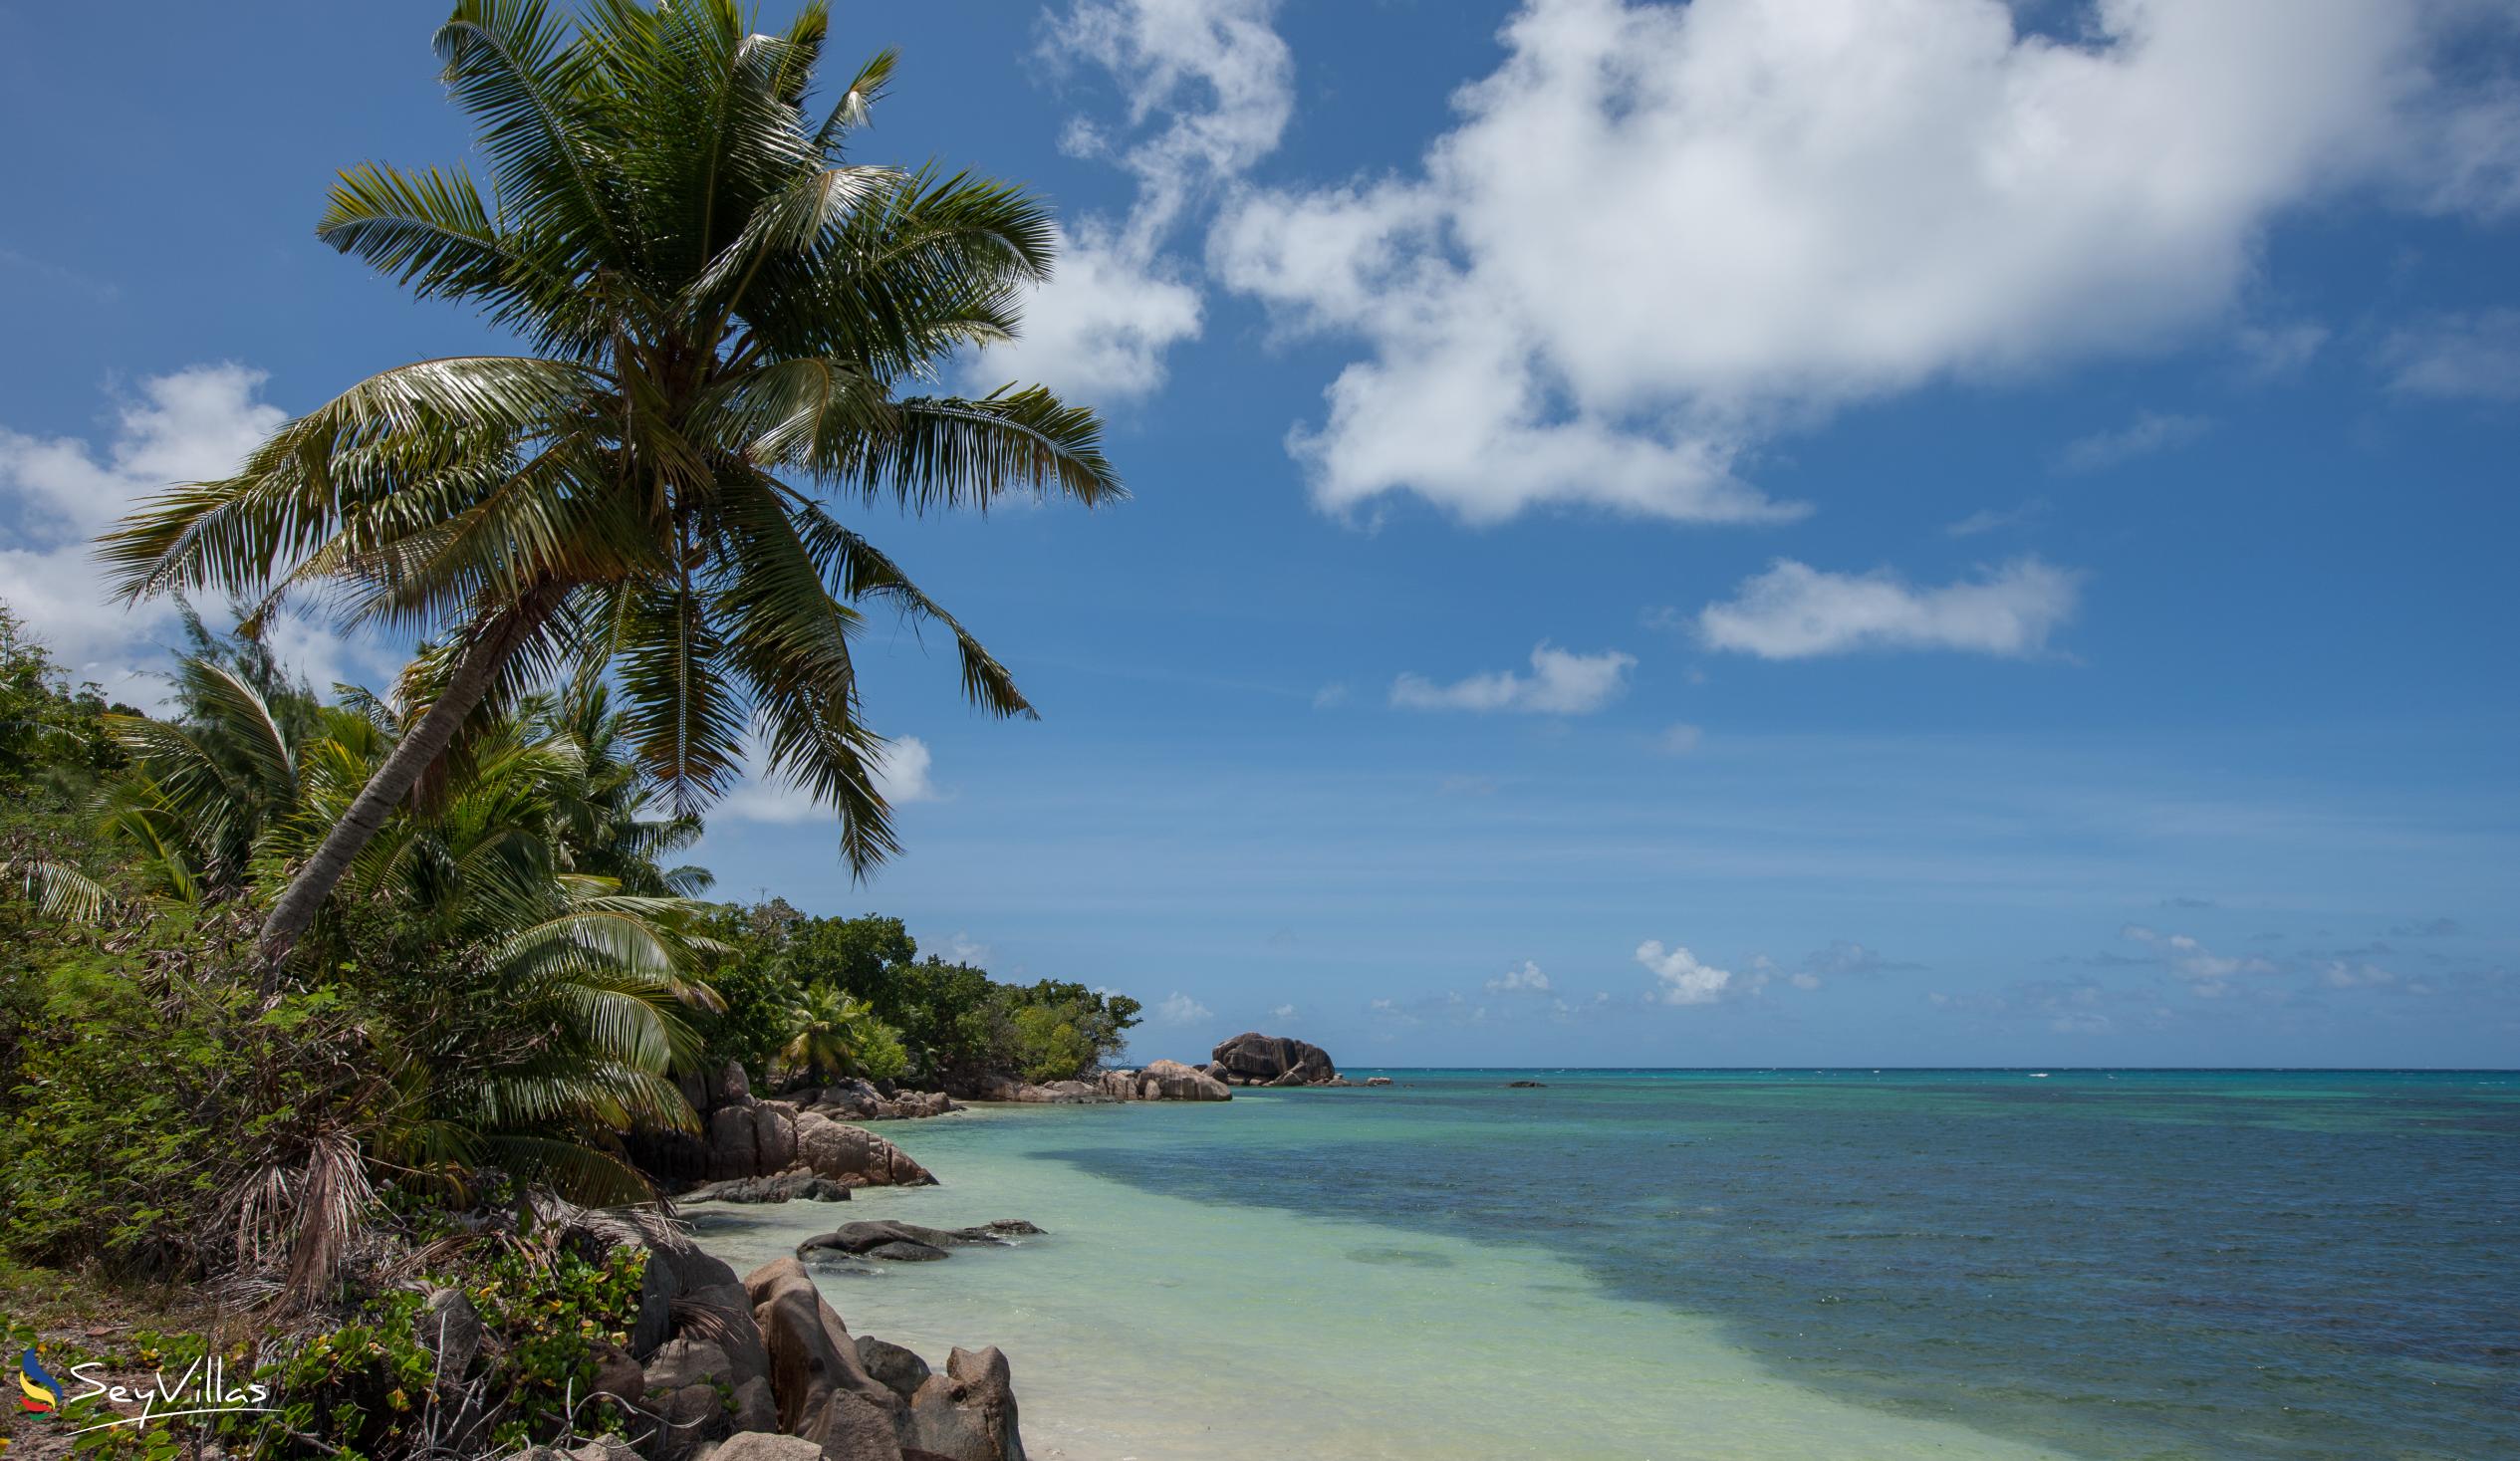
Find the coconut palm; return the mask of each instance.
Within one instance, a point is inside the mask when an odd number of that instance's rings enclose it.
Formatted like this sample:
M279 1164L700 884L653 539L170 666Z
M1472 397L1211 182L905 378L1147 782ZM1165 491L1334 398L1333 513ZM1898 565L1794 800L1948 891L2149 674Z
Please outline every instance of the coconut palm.
M421 713L271 906L260 949L275 964L294 946L348 867L483 705L505 704L583 655L615 664L637 762L677 813L696 813L738 777L748 736L757 738L766 771L836 810L843 855L860 872L898 849L873 775L882 742L863 721L849 645L868 600L951 633L968 697L999 716L1033 713L1003 666L824 501L979 510L1013 491L1099 502L1122 496L1092 413L1032 387L968 398L925 391L963 350L1013 336L1022 289L1048 276L1054 227L1044 207L1005 183L849 163L842 144L888 83L889 52L863 65L827 110L806 107L828 26L819 2L779 35L749 34L732 0L595 0L573 26L541 0L462 0L435 39L452 97L476 118L489 192L463 170L353 167L335 187L318 236L429 298L466 301L534 353L432 360L379 372L276 432L232 477L170 489L108 535L102 554L126 597L211 589L249 597L257 620L291 594L320 589L346 625L377 624L434 639L405 686Z
M249 1268L285 1258L288 1291L304 1300L329 1281L372 1196L371 1168L453 1185L484 1163L547 1184L581 1201L616 1202L648 1195L621 1144L631 1127L690 1129L695 1119L670 1075L698 1052L687 1011L720 1007L694 971L718 946L697 932L706 910L663 887L695 871L662 872L647 853L674 841L637 816L645 789L618 779L581 739L581 722L606 725L601 700L543 697L476 727L461 764L421 809L400 806L346 869L338 900L360 914L329 924L325 1013L293 1029L302 1085L283 1111L243 1145L228 1211ZM246 652L188 656L176 668L180 721L110 717L130 767L101 798L106 835L128 852L136 883L160 908L215 922L217 905L282 880L331 830L416 716L361 691L329 707ZM102 916L109 894L93 888L92 916Z
M818 1080L825 1071L836 1075L857 1074L862 1056L888 1036L871 1005L861 999L825 986L808 989L791 1015L789 1037L778 1056L788 1070L806 1072L810 1080Z

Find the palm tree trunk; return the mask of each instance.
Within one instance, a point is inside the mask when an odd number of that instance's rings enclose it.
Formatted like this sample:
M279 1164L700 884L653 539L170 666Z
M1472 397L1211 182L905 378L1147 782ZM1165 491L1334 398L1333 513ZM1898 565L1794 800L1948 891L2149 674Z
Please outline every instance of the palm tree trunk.
M275 969L286 958L348 868L425 772L448 747L457 729L483 697L496 674L540 614L537 597L530 595L476 625L451 678L416 726L408 730L273 905L258 939L257 956L265 970Z

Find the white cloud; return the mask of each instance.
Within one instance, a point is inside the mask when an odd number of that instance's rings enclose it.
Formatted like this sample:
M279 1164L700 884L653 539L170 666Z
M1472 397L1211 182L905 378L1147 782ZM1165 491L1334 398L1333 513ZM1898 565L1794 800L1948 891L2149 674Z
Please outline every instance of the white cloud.
M2470 314L2437 315L2392 334L2382 347L2381 361L2393 389L2404 393L2444 398L2501 401L2520 400L2520 309L2493 309Z
M2230 991L2229 980L2237 976L2277 974L2278 966L2260 957L2237 957L2216 954L2191 935L2161 932L2146 926L2132 923L2122 926L2121 937L2152 949L2176 976L2189 981L2192 992L2202 997L2215 997Z
M2504 97L2451 98L2424 69L2452 7L2366 0L2280 6L2188 0L2102 0L2080 33L2060 39L2022 30L2004 0L1699 0L1686 6L1609 0L1529 0L1504 29L1505 63L1454 97L1460 120L1408 173L1324 188L1254 190L1210 233L1210 267L1230 286L1270 304L1285 329L1359 341L1363 350L1326 388L1327 419L1291 437L1321 506L1342 511L1386 493L1414 493L1470 522L1494 522L1539 504L1578 503L1688 522L1762 521L1792 514L1735 476L1743 454L1846 403L1955 377L1987 378L2163 348L2230 319L2271 219L2310 200L2379 179L2417 204L2495 209L2520 192Z
M2344 961L2331 961L2322 972L2321 980L2327 987L2339 989L2394 986L2398 982L2398 977L2394 972L2370 963L2350 964Z
M985 348L969 367L973 386L987 389L1009 381L1044 384L1078 400L1139 397L1159 387L1164 377L1163 355L1171 346L1199 335L1202 309L1198 292L1150 254L1134 253L1126 238L1088 218L1075 234L1060 228L1054 279L1030 291L1022 309L1022 333L1015 341Z
M1484 987L1488 992L1507 993L1548 993L1552 987L1549 977L1533 961L1526 961L1518 968L1511 968L1501 975L1485 982Z
M2142 457L2175 449L2200 439L2211 427L2211 421L2201 416L2146 411L2140 412L2128 425L2087 435L2070 442L2058 456L2058 470L2084 474L2102 471Z
M720 801L713 814L724 819L770 824L806 824L832 821L833 811L804 792L763 775L757 747L747 755L747 769L741 782ZM915 736L892 737L874 761L875 787L889 805L898 806L942 799L932 779L932 754L925 742Z
M1213 1020L1213 1012L1207 1007L1176 990L1167 998L1155 1005L1151 1013L1153 1019L1159 1024L1182 1026L1201 1024Z
M1086 217L1061 233L1056 276L1025 301L1022 339L982 352L970 368L975 384L994 384L1009 378L1043 382L1081 397L1111 399L1144 395L1161 386L1168 348L1200 334L1203 302L1180 264L1163 254L1164 243L1189 207L1274 149L1293 111L1292 54L1268 24L1275 0L1081 0L1064 16L1050 19L1042 53L1056 64L1090 63L1109 73L1127 98L1129 140L1116 140L1103 128L1079 118L1065 139L1070 152L1110 158L1136 176L1137 193L1125 219Z
M1745 652L1774 660L1874 649L1949 649L2009 656L2026 656L2043 650L2051 632L2076 611L2081 575L2025 556L1970 580L1932 588L1913 588L1886 570L1855 576L1823 572L1791 560L1778 560L1768 572L1744 582L1734 600L1708 606L1698 616L1699 633L1709 647Z
M1531 653L1532 674L1498 670L1440 685L1412 672L1399 675L1390 687L1389 702L1395 707L1424 710L1508 711L1549 714L1588 714L1604 708L1624 691L1626 675L1638 660L1617 649L1588 654L1556 649L1543 640Z
M986 964L992 951L989 947L974 940L965 932L957 931L946 941L945 952L952 962L981 966Z
M2328 328L2314 322L2298 322L2286 324L2241 327L2234 332L2233 341L2249 375L2264 380L2294 375L2306 367L2325 345L2330 335Z
M1298 1008L1291 1004L1281 1004L1271 1008L1268 1012L1273 1019L1284 1021L1290 1021L1298 1018L1299 1014Z
M77 678L97 681L109 694L152 704L157 696L143 676L165 659L149 636L170 632L176 616L171 601L152 601L127 609L108 601L101 571L91 557L91 540L141 501L176 483L222 478L287 417L281 409L257 398L266 374L237 364L195 365L141 381L136 394L118 403L115 433L101 451L77 438L41 438L0 427L0 482L14 511L14 524L0 530L0 594ZM274 632L288 648L339 650L328 635L320 643L293 624Z
M1695 752L1704 740L1701 727L1685 722L1675 722L1664 729L1656 739L1656 748L1665 755L1683 756Z
M2031 499L2009 509L1982 509L1945 526L1943 530L1947 536L1958 538L1975 536L2005 528L2023 526L2035 521L2046 513L2048 505L2043 499Z
M1649 997L1669 1005L1694 1005L1711 1003L1721 998L1733 981L1732 972L1702 963L1684 945L1667 948L1658 941L1648 940L1636 949L1636 960L1653 973L1658 984Z

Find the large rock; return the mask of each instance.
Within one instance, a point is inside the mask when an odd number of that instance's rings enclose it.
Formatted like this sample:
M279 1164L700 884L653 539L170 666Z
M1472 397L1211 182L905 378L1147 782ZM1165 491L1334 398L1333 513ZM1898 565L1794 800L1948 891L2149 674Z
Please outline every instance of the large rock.
M864 1369L855 1340L796 1258L785 1258L768 1263L745 1278L744 1287L754 1304L754 1317L767 1348L770 1380L777 1402L779 1427L788 1434L819 1438L830 1417L827 1413L837 1395L848 1394L867 1398L889 1414L900 1405L896 1396Z
M901 1430L907 1447L957 1461L1025 1461L1010 1368L1003 1354L994 1346L970 1351L957 1346L950 1353L945 1373L931 1375L913 1396Z
M902 1461L900 1432L903 1427L898 1400L887 1392L883 1402L848 1390L833 1393L812 1436L820 1442L823 1461Z
M1157 1060L1133 1073L1114 1073L1124 1076L1129 1098L1145 1100L1162 1099L1185 1100L1227 1100L1232 1094L1222 1081L1201 1070L1170 1060Z
M1338 1079L1338 1073L1328 1054L1317 1046L1287 1037L1273 1037L1251 1032L1234 1037L1213 1048L1212 1061L1226 1070L1228 1080L1255 1085L1326 1085Z
M835 1122L813 1111L795 1112L789 1108L794 1126L794 1150L796 1163L805 1170L854 1185L933 1185L936 1179L921 1165L886 1140L862 1127Z

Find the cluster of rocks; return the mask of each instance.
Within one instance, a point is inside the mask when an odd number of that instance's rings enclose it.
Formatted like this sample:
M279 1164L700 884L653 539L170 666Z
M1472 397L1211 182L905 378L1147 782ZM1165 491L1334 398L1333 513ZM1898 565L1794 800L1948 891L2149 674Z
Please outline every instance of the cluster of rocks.
M962 1108L942 1092L919 1092L896 1089L888 1083L873 1083L860 1078L830 1086L792 1091L783 1094L780 1098L831 1119L851 1121L923 1118L944 1114Z
M610 1408L628 1440L609 1439L566 1453L573 1461L1025 1461L1009 1364L997 1348L952 1349L941 1374L908 1348L851 1333L797 1258L778 1259L742 1278L652 1213L574 1213L571 1240L600 1248L635 1244L648 1254L637 1320L628 1347L607 1344L600 1353L594 1404ZM484 1330L459 1289L431 1293L418 1321L420 1340L437 1356L442 1383L458 1387L484 1345ZM582 1432L602 1429L583 1413L575 1428Z
M706 1182L720 1200L776 1201L800 1195L828 1197L831 1186L931 1185L936 1178L896 1146L863 1127L824 1114L832 1106L755 1098L741 1065L731 1064L712 1081L685 1078L683 1092L701 1118L700 1133L642 1132L631 1143L637 1165L675 1192ZM742 1186L750 1179L776 1179L754 1187ZM829 1186L813 1187L810 1178L820 1178Z
M1348 1087L1358 1084L1343 1078L1325 1050L1293 1038L1268 1036L1245 1032L1216 1046L1204 1068L1161 1059L1140 1068L1104 1071L1093 1080L1032 1084L1001 1076L979 1078L957 1093L972 1100L1035 1103L1092 1103L1138 1100L1230 1100L1233 1087ZM1377 1077L1362 1084L1388 1087L1390 1078Z
M870 1259L890 1262L926 1262L946 1259L953 1248L967 1246L1010 1246L1016 1237L1041 1236L1044 1230L1026 1220L1004 1219L962 1229L939 1229L890 1220L853 1222L797 1245L796 1257L823 1266L853 1267L862 1272L872 1269L853 1261Z

